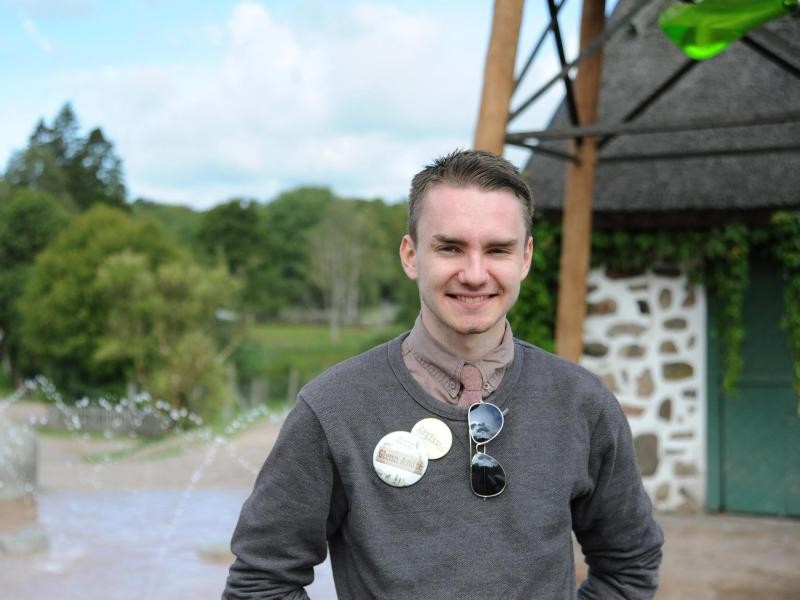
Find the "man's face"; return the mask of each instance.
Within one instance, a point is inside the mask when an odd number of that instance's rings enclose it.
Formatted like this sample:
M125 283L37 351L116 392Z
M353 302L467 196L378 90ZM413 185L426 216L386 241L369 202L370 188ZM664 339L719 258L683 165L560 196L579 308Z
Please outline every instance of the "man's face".
M408 234L402 240L400 254L404 270L408 277L417 281L420 295L422 320L429 332L442 343L457 344L468 336L483 335L494 343L499 343L504 328L505 316L518 297L521 282L528 273L532 254L532 241L527 234L521 204L511 191L503 190L486 192L474 187L458 187L440 183L429 190L423 200L417 227L417 243Z

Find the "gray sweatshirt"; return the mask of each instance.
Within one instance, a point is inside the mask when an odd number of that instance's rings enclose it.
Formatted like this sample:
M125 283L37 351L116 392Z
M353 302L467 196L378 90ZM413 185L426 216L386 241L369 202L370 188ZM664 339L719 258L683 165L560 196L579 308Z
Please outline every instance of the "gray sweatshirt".
M651 599L657 586L663 538L637 470L629 425L616 399L595 376L580 367L515 339L514 359L497 390L487 400L507 411L504 428L486 450L504 466L508 485L500 496L484 500L471 493L469 479L470 448L465 408L446 404L427 395L410 375L401 358L402 336L331 368L302 389L243 509L232 540L234 560L222 599L308 598L303 588L313 580L313 566L323 561L329 548L339 600L384 599L572 599L576 597L571 531L575 532L589 566L589 575L577 592L578 599ZM430 462L423 479L409 487L391 487L377 477L372 464L373 448L382 437L393 430L410 431L416 422L426 417L438 417L450 427L454 440L448 455Z

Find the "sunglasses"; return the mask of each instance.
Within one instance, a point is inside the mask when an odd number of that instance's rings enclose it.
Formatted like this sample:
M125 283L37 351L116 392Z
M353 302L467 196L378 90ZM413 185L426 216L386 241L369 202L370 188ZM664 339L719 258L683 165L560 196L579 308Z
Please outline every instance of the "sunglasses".
M504 491L506 484L506 477L504 469L496 459L485 453L485 445L499 435L504 423L504 417L502 411L492 403L482 402L469 406L468 419L470 438L475 445L475 454L471 456L470 469L470 478L472 491L479 497L487 498L496 496Z

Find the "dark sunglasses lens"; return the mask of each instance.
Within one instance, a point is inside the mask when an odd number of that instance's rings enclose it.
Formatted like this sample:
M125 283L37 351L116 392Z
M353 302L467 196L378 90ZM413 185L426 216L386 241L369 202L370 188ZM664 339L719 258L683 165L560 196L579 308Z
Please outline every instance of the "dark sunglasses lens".
M505 487L506 483L506 476L502 467L496 459L484 453L476 453L471 462L471 484L473 492L479 496L488 497L495 496L501 493Z
M497 436L503 425L503 417L502 413L498 407L489 403L480 403L472 405L469 409L468 418L470 433L473 441L477 444L483 444L487 443Z

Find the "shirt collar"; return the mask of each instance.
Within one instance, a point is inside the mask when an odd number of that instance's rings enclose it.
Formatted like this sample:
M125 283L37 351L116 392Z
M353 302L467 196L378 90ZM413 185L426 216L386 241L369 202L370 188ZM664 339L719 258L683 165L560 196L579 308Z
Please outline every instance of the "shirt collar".
M505 321L504 333L500 344L476 361L467 361L455 354L433 337L425 327L419 315L406 341L409 350L420 365L424 367L436 381L440 383L451 398L456 398L460 392L460 372L466 361L480 369L484 384L484 398L494 391L499 384L506 369L513 360L514 352L513 336L509 322Z

